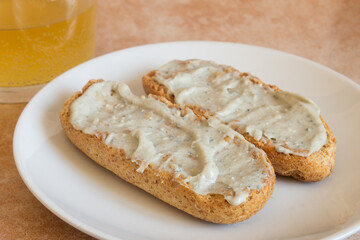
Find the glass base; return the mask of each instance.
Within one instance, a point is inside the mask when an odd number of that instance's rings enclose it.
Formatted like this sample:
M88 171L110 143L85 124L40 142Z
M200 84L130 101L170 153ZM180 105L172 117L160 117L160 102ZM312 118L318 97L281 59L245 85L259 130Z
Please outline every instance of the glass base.
M0 87L0 103L21 103L28 102L39 90L45 86L45 84L42 84L38 85L29 86L21 87Z

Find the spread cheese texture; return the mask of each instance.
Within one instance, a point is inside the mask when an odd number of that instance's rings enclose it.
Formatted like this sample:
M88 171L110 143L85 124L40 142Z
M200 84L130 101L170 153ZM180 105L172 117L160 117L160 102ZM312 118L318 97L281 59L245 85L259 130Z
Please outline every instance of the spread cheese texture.
M210 61L193 59L184 61L174 60L160 67L156 72L154 79L167 88L169 93L174 95L176 103L188 105L196 105L208 110L224 122L235 128L241 133L247 133L257 140L269 140L275 145L276 151L305 157L321 149L327 141L326 132L320 117L320 111L317 105L310 100L296 94L284 91L277 91L268 86L260 84L255 84L252 80L257 78L246 73L241 73L226 65L219 65Z
M71 105L70 123L77 129L87 134L94 134L109 146L124 150L126 157L140 166L136 169L140 174L150 166L160 171L167 171L174 174L174 178L197 193L204 195L209 193L220 194L232 205L238 205L247 200L250 190L259 190L263 188L271 173L271 167L267 160L264 152L248 142L238 133L214 118L207 120L199 120L190 109L183 110L175 108L169 108L166 104L151 97L140 97L133 95L127 85L117 82L100 82L92 85L77 99Z

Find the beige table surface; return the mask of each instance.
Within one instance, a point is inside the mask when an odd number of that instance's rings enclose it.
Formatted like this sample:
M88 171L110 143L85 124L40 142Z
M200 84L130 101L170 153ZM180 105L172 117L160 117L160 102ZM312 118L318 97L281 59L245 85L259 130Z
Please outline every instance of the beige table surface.
M175 0L171 1L161 0L122 0L99 0L98 9L97 40L96 55L100 55L116 50L148 43L187 40L207 40L226 41L256 45L277 49L304 57L320 63L341 73L360 84L360 0L263 0L259 1L233 0ZM90 237L67 224L46 209L29 191L18 174L14 161L12 147L13 132L18 118L26 104L0 104L0 239L92 239ZM347 239L360 239L360 231Z

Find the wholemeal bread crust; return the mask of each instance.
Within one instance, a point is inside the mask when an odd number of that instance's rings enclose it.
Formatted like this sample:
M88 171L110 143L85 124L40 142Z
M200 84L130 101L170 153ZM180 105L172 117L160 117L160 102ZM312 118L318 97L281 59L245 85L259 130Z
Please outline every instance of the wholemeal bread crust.
M247 201L237 206L232 206L224 199L223 195L215 194L200 195L191 190L181 179L175 178L173 174L165 171L159 171L150 166L145 169L143 173L137 172L139 165L130 159L126 158L124 150L107 146L98 136L86 134L81 131L74 128L70 122L70 106L82 93L78 92L66 101L60 114L60 120L63 128L70 141L94 161L117 175L124 180L142 189L169 204L195 217L214 223L227 224L239 222L247 219L259 211L266 203L272 194L275 182L275 173L271 166L269 176L264 187L260 191L256 190L251 190ZM83 93L92 84L101 80L91 80L83 89ZM168 105L172 103L167 102Z
M276 151L275 146L270 140L260 140L258 141L248 134L242 134L245 138L259 148L265 151L273 166L277 174L284 176L289 176L302 181L310 182L319 181L330 175L333 169L335 163L336 147L336 140L331 130L325 121L321 118L327 134L327 143L318 151L306 157L290 154L281 153ZM142 79L144 91L148 94L153 94L165 97L171 102L175 102L174 95L168 92L165 86L157 82L154 78L157 70L153 70L143 77ZM273 89L277 91L283 91L276 86L272 85L268 85L264 83L256 77L251 77L250 80L255 84L259 84ZM199 114L203 114L206 117L212 114L206 109L202 109L198 106L188 106ZM246 73L239 73L243 76L250 76ZM233 68L232 68L228 70L240 72ZM237 130L235 126L231 126L236 130Z

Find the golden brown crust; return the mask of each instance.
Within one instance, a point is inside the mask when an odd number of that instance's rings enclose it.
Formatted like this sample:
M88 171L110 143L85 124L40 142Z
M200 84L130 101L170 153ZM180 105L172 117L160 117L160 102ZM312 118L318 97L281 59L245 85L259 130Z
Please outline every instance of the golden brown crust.
M226 201L222 195L216 194L199 195L181 183L181 180L175 179L173 174L163 171L158 171L150 166L142 173L137 172L138 164L126 158L124 150L107 146L102 140L94 135L85 134L81 131L75 129L69 121L70 115L70 106L74 100L81 96L82 92L77 92L70 98L65 103L60 115L60 121L65 132L71 142L97 163L111 171L126 181L144 190L165 202L195 217L211 222L225 224L240 222L249 218L261 209L265 204L272 194L275 182L275 175L273 169L271 168L270 176L265 187L261 191L251 190L247 201L237 206L232 206ZM91 84L102 80L92 80L83 88L84 92ZM167 105L172 105L168 101Z
M247 140L263 150L264 150L271 162L277 174L285 176L290 176L299 180L308 182L319 181L330 175L335 164L336 146L336 140L331 130L324 120L321 118L327 134L327 143L318 151L306 157L296 156L298 155L280 153L275 150L275 146L269 141L262 140L258 141L256 140L248 134L243 134ZM156 71L154 70L145 75L142 80L144 89L147 94L151 94L163 96L172 102L175 102L174 95L170 94L164 85L158 83L154 78ZM282 91L277 86L264 84L260 79L253 77L250 80L255 84L260 84L264 86L269 87L277 91ZM202 109L198 106L188 106L193 109L198 113L202 113L206 116L211 115L206 109ZM247 73L241 73L239 74L247 76ZM231 70L237 71L235 68Z

